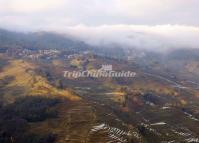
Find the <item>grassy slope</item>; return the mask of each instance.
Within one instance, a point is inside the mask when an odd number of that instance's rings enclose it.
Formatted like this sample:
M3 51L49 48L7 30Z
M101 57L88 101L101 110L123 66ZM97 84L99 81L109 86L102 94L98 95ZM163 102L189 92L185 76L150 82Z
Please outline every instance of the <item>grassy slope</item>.
M14 86L15 87L23 87L24 90L21 90L19 96L16 96L14 91L12 92L8 91L4 91L4 99L10 103L15 101L15 99L21 96L35 96L58 97L64 100L59 104L54 107L58 114L57 118L49 119L39 122L28 123L30 124L29 132L34 134L35 133L42 135L46 134L51 133L58 135L57 142L65 142L65 138L74 138L78 140L85 140L88 132L91 127L91 123L95 118L95 114L93 114L91 107L85 103L77 96L69 90L62 90L50 85L46 79L40 76L35 74L34 69L37 68L34 64L25 61L19 60L11 60L9 65L6 66L0 73L0 80L4 80L7 77L12 77L12 80L3 86L6 86L3 88L12 90ZM73 126L73 124L77 124L79 126ZM72 117L76 115L78 117Z
M80 98L69 91L68 90L64 90L58 89L49 84L47 80L44 78L40 76L35 74L34 69L38 68L34 64L21 60L12 60L8 66L6 66L0 74L0 80L2 80L6 78L7 77L12 77L13 80L5 86L8 88L16 87L20 87L25 90L23 90L20 95L28 95L35 96L33 95L52 96L57 96L66 97L67 99L74 100L79 100ZM12 95L7 95L10 96Z

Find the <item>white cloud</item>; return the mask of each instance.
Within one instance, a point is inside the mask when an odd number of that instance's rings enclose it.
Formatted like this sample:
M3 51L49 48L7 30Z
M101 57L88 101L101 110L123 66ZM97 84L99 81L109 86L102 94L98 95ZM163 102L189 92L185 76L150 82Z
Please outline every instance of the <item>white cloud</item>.
M79 26L67 27L65 29L65 33L69 34L86 42L89 44L94 45L100 46L101 45L110 46L108 45L114 44L119 45L123 47L128 47L154 50L159 51L161 51L174 48L199 48L199 39L198 41L199 33L199 27L188 26L176 25L159 25L155 26L139 25L108 25L92 27L87 26L83 25L77 25ZM63 29L58 30L56 27L55 31L62 31L63 33Z
M137 47L157 49L163 49L169 47L193 47L195 48L199 47L198 36L199 38L199 21L198 17L199 9L198 10L199 0L0 0L0 27L10 28L13 30L40 30L44 29L49 30L56 30L68 32L77 37L86 41L91 44L99 44L103 43L106 44L115 43L128 46ZM152 26L154 25L160 25L158 26Z
M59 26L60 19L72 19L77 22L74 25L83 23L88 25L119 24L138 24L145 25L178 24L195 25L199 26L199 19L197 19L199 11L198 9L199 1L197 0L134 0L0 0L0 20L4 15L14 16L27 15L35 20L41 20L41 18L52 17L51 21L53 21L57 18L56 20ZM29 27L34 26L30 24ZM41 25L38 26L41 27Z

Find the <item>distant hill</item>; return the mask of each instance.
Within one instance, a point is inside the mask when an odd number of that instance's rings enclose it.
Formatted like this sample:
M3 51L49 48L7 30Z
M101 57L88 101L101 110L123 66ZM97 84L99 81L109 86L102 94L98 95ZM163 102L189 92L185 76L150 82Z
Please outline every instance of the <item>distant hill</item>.
M89 47L89 46L83 42L76 40L68 38L65 36L54 33L45 32L27 33L21 33L13 32L1 29L0 30L0 48L2 49L20 47L20 48L35 49L55 49L60 50L58 49L67 50L84 51L90 48Z
M6 30L0 29L0 52L5 51L10 48L24 48L32 50L47 49L67 50L76 52L91 51L96 54L101 56L115 58L124 59L125 57L125 53L123 49L114 45L110 45L109 47L99 47L91 46L75 38L60 34L49 32L44 32L26 33L14 32Z

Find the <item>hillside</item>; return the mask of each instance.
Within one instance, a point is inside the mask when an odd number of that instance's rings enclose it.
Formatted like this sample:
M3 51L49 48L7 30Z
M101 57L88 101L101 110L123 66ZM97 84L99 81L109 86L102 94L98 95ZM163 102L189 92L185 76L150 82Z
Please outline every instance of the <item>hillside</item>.
M165 143L178 142L192 143L198 142L199 130L198 126L199 118L199 111L198 57L197 51L188 51L184 52L180 49L166 53L162 53L152 52L145 50L119 48L95 47L91 50L89 46L81 42L67 39L61 35L43 32L37 33L18 33L0 30L0 119L0 143L7 143L86 143L94 143L98 142L105 143ZM112 71L127 71L136 72L136 76L131 78L123 77L104 77L100 78L94 77L83 77L79 78L71 77L64 77L64 71L102 71L102 65L112 65Z

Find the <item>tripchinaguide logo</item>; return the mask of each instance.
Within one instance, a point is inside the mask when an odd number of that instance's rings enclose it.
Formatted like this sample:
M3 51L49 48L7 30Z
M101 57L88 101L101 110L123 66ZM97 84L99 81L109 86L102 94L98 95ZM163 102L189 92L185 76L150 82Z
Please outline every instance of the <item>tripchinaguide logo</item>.
M63 71L64 75L63 76L67 78L80 78L84 77L84 78L88 77L101 78L105 77L109 78L107 77L114 78L119 78L123 77L128 78L132 78L136 76L136 73L131 71L115 71L113 70L113 66L111 65L102 65L100 69L94 70L77 71Z

